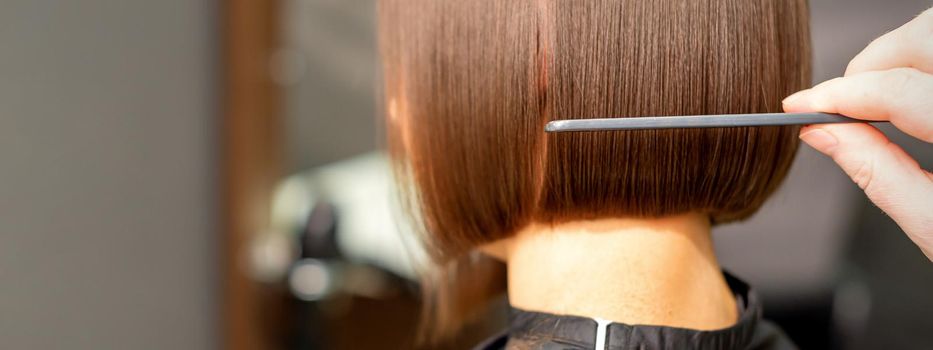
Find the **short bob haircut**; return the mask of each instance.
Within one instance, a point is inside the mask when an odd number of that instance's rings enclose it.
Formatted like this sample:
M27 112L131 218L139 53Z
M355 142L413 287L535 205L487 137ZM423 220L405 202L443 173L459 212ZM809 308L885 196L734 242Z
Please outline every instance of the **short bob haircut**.
M438 333L451 332L502 286L502 275L471 253L480 245L509 236L530 223L552 223L611 217L660 217L693 211L707 214L714 224L738 220L751 216L784 179L796 152L798 127L753 127L680 130L656 130L545 134L543 125L554 119L664 115L779 112L781 98L810 85L808 10L804 0L383 0L379 4L380 35L389 148L396 172L437 269L425 283L427 323Z

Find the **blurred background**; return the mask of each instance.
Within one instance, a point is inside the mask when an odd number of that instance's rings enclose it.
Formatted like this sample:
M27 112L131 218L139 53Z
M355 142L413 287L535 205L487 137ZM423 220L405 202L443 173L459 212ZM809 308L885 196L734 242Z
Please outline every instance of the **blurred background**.
M413 267L421 257L397 219L381 143L376 84L378 80L373 0L251 0L73 1L2 0L0 10L0 349L335 349L410 348L419 310ZM881 211L871 205L831 161L803 146L787 183L759 214L748 222L718 228L715 235L723 266L751 282L763 296L766 316L775 320L805 349L931 349L933 338L933 266ZM811 5L816 83L842 74L849 59L876 37L906 22L933 3L922 0L812 0ZM493 306L483 321L441 348L466 348L504 324L503 304ZM887 127L886 134L913 154L925 169L933 168L933 148Z

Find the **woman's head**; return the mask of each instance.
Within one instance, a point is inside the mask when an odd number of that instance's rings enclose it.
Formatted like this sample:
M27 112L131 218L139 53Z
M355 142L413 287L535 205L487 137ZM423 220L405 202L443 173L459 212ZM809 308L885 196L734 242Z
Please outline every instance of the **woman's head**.
M691 212L705 213L716 223L744 219L756 211L782 180L796 152L796 127L621 131L546 135L542 129L548 121L559 119L768 112L780 111L780 99L809 84L809 40L806 0L681 0L659 1L619 0L381 0L380 25L386 100L389 107L388 138L402 184L410 185L409 192L430 253L439 265L463 260L475 247L509 236L530 223L549 223L610 217L659 217Z

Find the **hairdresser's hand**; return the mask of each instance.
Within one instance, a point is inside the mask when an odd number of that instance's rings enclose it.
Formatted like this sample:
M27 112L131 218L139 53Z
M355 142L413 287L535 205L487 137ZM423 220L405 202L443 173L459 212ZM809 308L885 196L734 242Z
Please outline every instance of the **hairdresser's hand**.
M933 8L903 26L875 40L850 62L844 76L823 83L792 95L784 100L784 110L788 112L816 111L841 114L855 118L874 121L888 121L904 132L928 143L933 142ZM933 261L933 174L921 168L915 160L878 130L869 124L828 124L808 126L801 130L800 138L809 145L832 158L865 192L870 199L893 219L921 249L927 257Z

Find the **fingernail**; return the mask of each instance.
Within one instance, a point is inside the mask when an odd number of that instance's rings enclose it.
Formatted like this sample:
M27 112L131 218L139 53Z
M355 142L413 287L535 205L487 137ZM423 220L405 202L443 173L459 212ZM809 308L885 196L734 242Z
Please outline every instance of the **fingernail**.
M812 147L824 154L831 155L832 152L838 144L838 140L833 135L826 131L821 129L812 129L808 130L804 130L798 137Z
M807 92L810 90L801 90L789 96L782 101L783 106L785 110L792 109L799 109L807 107Z

